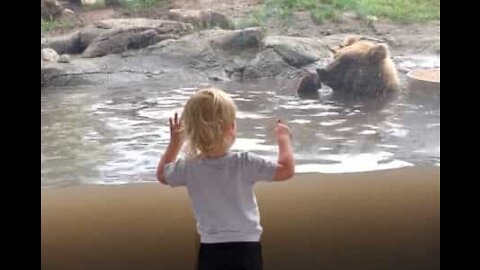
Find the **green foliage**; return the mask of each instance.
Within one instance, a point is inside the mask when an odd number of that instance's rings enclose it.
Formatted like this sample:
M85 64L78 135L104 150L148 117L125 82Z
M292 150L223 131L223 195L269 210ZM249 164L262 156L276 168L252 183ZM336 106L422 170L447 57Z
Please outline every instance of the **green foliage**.
M53 30L64 28L69 28L73 27L73 23L70 21L63 21L51 18L47 19L41 19L41 34L46 33Z
M264 24L265 20L273 16L283 19L289 19L295 11L308 11L313 21L320 24L326 21L339 21L346 12L352 13L358 18L365 19L369 17L381 17L403 22L418 22L430 20L438 20L440 17L440 0L265 0L261 11L254 11L258 13L263 13L267 16L262 17L254 16L248 19L248 23L255 23Z

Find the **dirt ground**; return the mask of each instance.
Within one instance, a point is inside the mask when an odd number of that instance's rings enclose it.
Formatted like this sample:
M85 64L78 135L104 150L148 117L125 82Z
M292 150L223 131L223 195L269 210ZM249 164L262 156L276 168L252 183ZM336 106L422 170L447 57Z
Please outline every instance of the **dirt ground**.
M247 13L254 9L261 0L175 0L173 1L168 1L164 4L161 4L154 8L138 11L132 13L124 9L117 7L109 7L102 9L96 9L90 10L87 8L68 2L63 1L63 6L72 10L75 12L75 16L68 19L73 21L76 27L81 27L92 23L99 20L114 18L137 17L143 17L155 19L165 19L169 9L209 9L217 11L226 15L234 19L245 17ZM56 35L65 31L63 28L56 31L52 31L49 35ZM70 29L66 31L71 31L71 27Z

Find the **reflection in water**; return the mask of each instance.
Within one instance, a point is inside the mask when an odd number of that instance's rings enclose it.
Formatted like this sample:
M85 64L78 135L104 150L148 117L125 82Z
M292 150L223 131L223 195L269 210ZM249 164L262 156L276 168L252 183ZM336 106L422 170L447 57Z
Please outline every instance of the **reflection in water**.
M360 101L346 102L332 96L332 91L323 89L320 100L302 100L297 97L293 89L296 82L268 79L254 82L237 83L233 82L214 83L230 93L236 102L239 111L237 119L238 133L233 149L251 151L276 160L276 146L272 132L276 119L280 118L289 124L293 132L297 172L323 172L327 173L365 171L413 165L440 165L439 133L440 123L439 93L430 93L427 97L409 93L388 103L364 102ZM76 183L115 184L155 181L154 173L159 158L169 140L168 117L181 110L188 98L199 85L165 85L160 82L148 82L132 86L101 88L90 87L70 89L42 89L42 114L42 149L41 164L42 186L65 185Z
M100 171L91 169L102 165L114 156L105 142L112 139L115 135L104 123L93 116L92 112L86 110L84 105L78 103L79 99L84 102L90 98L95 99L94 95L90 96L89 93L71 93L71 95L57 95L49 96L49 102L48 106L44 106L44 98L42 95L42 112L41 153L42 155L41 162L42 185L47 184L63 185L69 182L90 182L100 178ZM47 114L49 117L42 117Z

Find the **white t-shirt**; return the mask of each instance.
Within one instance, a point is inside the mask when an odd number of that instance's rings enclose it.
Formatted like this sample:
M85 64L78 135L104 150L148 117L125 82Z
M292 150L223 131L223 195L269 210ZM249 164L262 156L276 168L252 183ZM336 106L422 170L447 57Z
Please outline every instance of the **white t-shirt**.
M272 181L277 164L249 152L229 152L224 156L217 158L207 158L195 160L189 160L181 159L165 165L164 174L167 183L171 186L186 186L188 190L197 223L197 229L203 243L241 242L250 241L259 241L262 231L257 203L253 188L256 181Z

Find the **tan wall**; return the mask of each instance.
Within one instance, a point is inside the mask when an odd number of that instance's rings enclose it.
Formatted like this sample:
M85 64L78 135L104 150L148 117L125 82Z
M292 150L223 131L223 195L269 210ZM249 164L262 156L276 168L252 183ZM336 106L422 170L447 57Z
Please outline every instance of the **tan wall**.
M297 176L289 182L257 185L256 189L264 232L262 239L265 270L292 269L440 269L440 183L439 168L407 168L396 170L356 174L335 175L311 174ZM182 188L173 189L155 184L101 187L97 186L42 189L42 270L57 269L193 269L196 256L196 237L193 218L186 190Z

